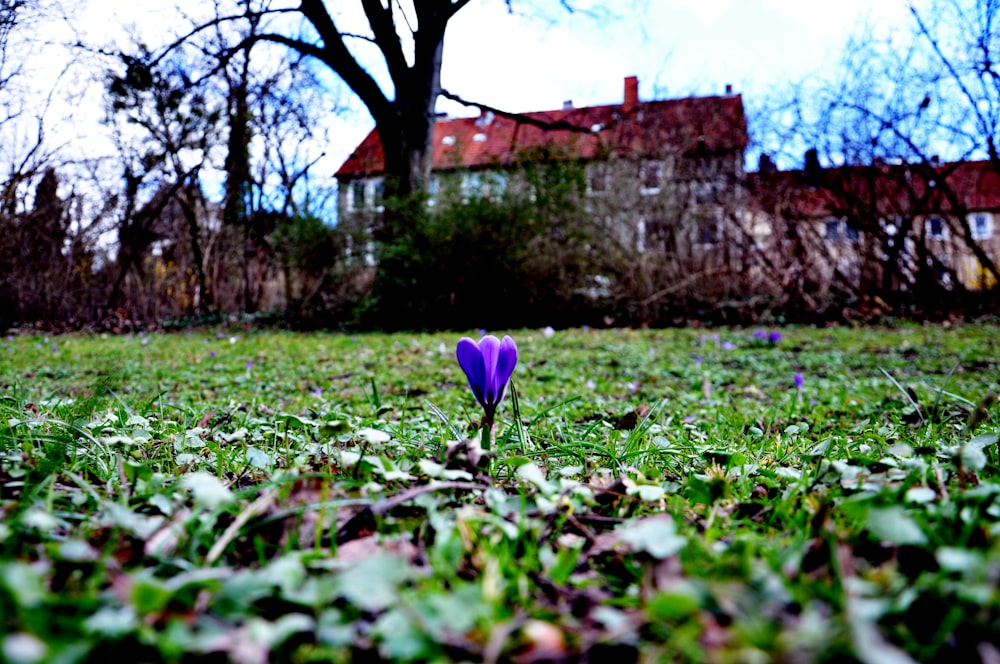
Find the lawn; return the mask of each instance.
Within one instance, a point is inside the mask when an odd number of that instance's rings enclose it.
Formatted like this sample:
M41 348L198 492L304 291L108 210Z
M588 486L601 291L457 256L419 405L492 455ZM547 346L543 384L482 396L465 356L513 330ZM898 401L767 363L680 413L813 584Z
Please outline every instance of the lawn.
M757 330L512 330L520 354L511 389L497 411L494 441L479 435L482 413L454 356L459 334L299 334L231 328L130 336L11 336L0 342L0 659L13 662L144 661L318 662L368 660L427 661L1000 662L1000 468L993 392L997 387L999 325Z

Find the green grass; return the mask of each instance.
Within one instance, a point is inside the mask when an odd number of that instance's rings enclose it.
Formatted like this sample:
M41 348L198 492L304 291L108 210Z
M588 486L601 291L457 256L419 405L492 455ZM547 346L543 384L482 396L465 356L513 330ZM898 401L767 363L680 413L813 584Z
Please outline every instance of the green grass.
M0 343L0 660L30 662L125 661L557 661L995 661L1000 634L1000 479L993 391L997 388L999 326L983 324L952 327L784 329L777 344L761 343L747 330L627 330L511 331L521 351L513 390L498 412L496 443L483 459L469 443L481 416L453 355L459 334L339 335L216 330L173 335L14 337Z

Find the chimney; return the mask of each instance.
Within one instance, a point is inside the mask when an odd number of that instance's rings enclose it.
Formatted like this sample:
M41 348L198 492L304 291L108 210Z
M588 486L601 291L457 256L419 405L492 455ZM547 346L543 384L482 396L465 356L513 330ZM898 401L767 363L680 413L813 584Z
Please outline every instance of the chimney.
M759 159L758 170L761 176L768 176L775 172L775 166L773 161L769 154L765 153L760 153Z
M733 88L732 84L727 83L725 86L725 95L730 97L733 93Z
M636 76L629 76L624 78L624 99L622 107L622 114L628 114L634 111L637 107L639 102L638 95L638 80Z
M481 108L479 117L476 119L474 124L477 126L487 126L491 125L495 118L495 114L491 111Z
M818 152L816 148L809 148L804 155L804 170L807 184L812 185L817 185L822 170L818 156Z
M569 110L574 108L573 101L571 100L567 100L563 101L562 109L565 110Z

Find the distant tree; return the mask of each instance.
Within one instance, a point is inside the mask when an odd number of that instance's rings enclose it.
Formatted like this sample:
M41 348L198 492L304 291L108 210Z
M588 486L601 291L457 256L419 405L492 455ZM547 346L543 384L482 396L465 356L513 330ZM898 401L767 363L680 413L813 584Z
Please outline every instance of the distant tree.
M264 52L255 36L261 32L263 15L248 12L242 18L216 24L210 39L200 47L207 86L226 101L225 193L222 205L223 224L241 231L239 255L243 311L252 313L257 310L261 296L262 281L274 265L268 237L274 230L274 219L287 214L314 214L307 207L310 192L303 192L300 183L324 152L315 146L322 143L323 115L336 113L336 105L322 98L322 85L304 62L307 56L290 51L280 53ZM221 16L224 0L215 0L215 15Z
M143 256L156 238L154 224L170 201L176 203L187 227L187 238L197 282L196 292L192 302L193 313L213 310L212 295L207 285L199 209L203 206L199 177L218 138L222 111L219 101L208 98L203 89L193 86L188 64L177 57L159 68L149 68L142 59L125 56L118 70L109 73L107 81L108 121L119 135L119 144L128 155L123 161L123 176L125 183L125 206L119 231L120 256L119 273L109 300L109 309L117 306L123 282L130 269L140 269ZM142 185L157 192L157 201L141 205L137 195Z
M0 6L0 90L6 87L9 81L20 69L21 62L13 57L10 46L11 36L23 20L26 12L39 4L37 0L5 0Z
M221 23L253 17L272 19L238 46L243 49L251 42L265 41L280 44L320 62L339 77L361 101L372 116L384 150L387 196L405 197L425 190L429 175L436 100L442 92L440 78L445 34L452 20L472 0L421 0L410 2L383 2L376 0L360 0L348 9L323 0L303 0L295 6L276 7L268 0L232 0L232 9L227 15L217 11L213 18L199 23L166 48L172 49L203 31ZM384 91L375 71L384 68L392 90ZM575 11L572 0L560 0L559 5L569 12ZM509 10L514 11L515 0L504 0ZM351 9L361 10L358 16L347 16Z

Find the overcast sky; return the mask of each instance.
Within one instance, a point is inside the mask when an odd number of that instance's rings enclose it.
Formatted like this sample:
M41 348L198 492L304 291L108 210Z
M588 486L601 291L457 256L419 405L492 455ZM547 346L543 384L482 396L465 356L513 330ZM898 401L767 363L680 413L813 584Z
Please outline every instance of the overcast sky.
M627 7L627 3L604 3L597 0L577 0L618 7L614 20L596 21L585 13L566 14L555 0L513 0L513 8L529 13L546 3L552 22L508 13L505 0L473 0L450 24L446 38L442 79L444 87L467 99L514 111L558 109L566 99L580 106L621 102L624 76L639 76L641 99L722 93L727 83L743 94L748 106L777 85L821 71L835 62L850 31L866 18L887 30L905 20L904 0L649 0L641 13ZM75 25L92 38L109 38L124 32L116 26L137 23L152 44L167 37L175 0L87 0L75 5ZM329 145L323 171L331 175L372 127L372 122L357 102L358 112L347 119L337 119L336 143ZM84 111L74 125L78 134L92 134L93 118L100 118L98 89L89 98L94 110L85 112L86 101L74 100L74 112ZM442 100L438 109L457 116L475 112ZM191 11L206 7L206 0L178 0ZM329 6L348 6L341 0Z

